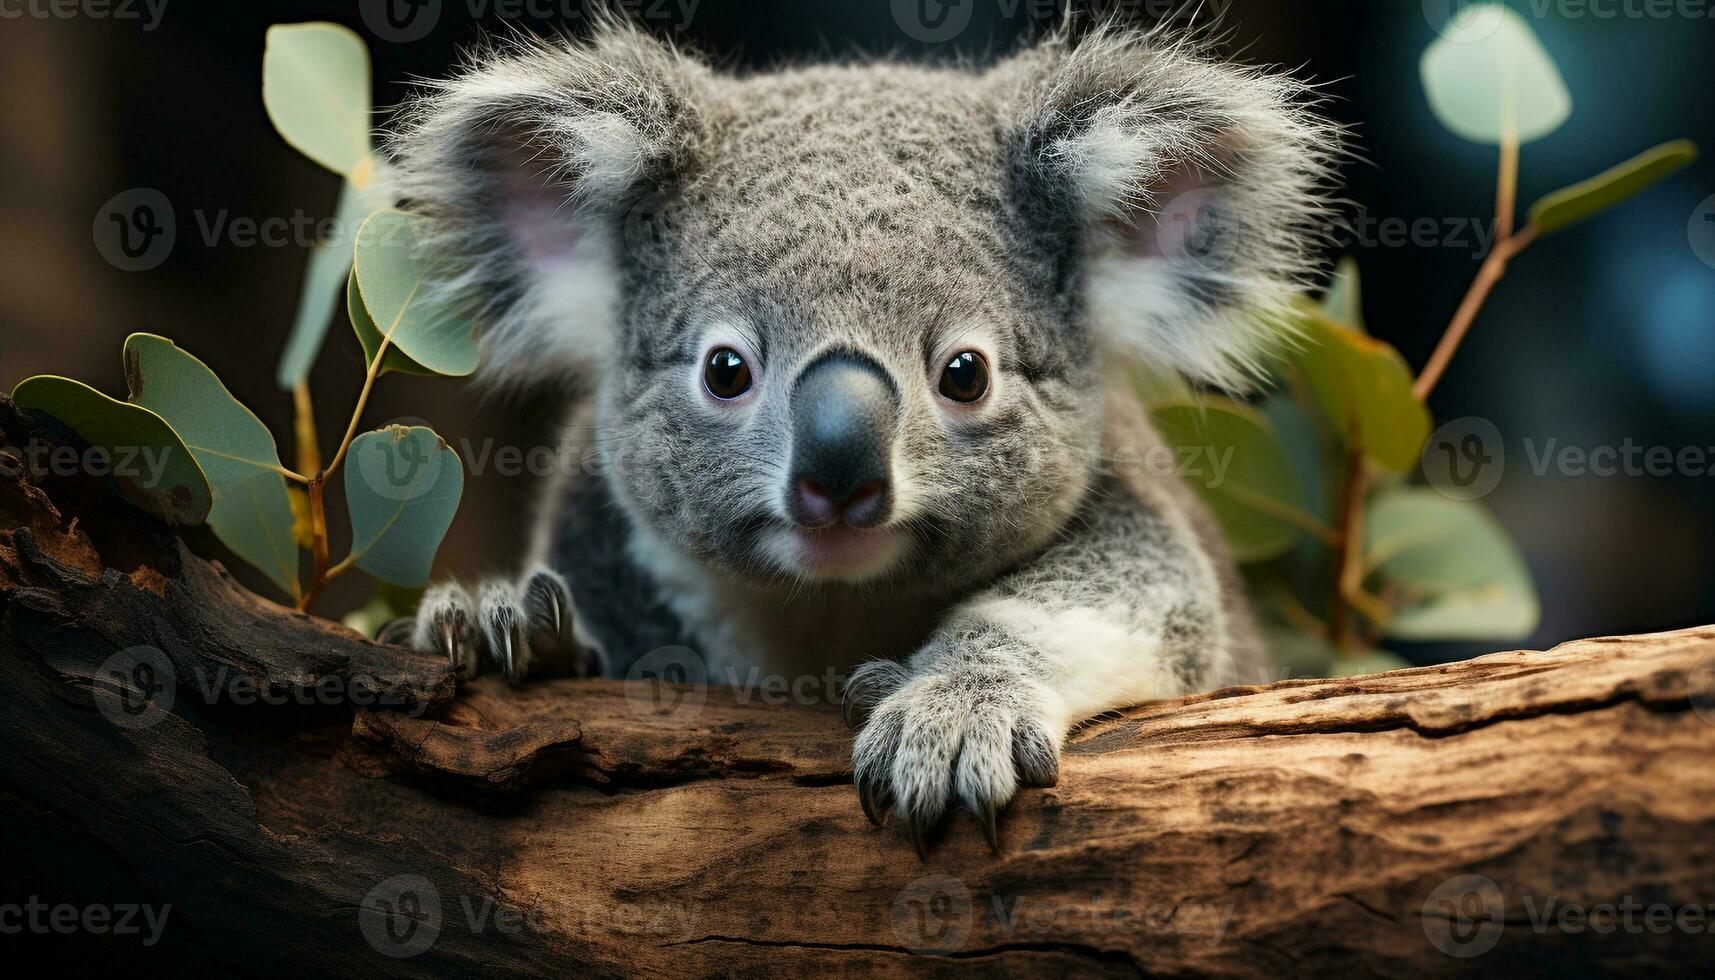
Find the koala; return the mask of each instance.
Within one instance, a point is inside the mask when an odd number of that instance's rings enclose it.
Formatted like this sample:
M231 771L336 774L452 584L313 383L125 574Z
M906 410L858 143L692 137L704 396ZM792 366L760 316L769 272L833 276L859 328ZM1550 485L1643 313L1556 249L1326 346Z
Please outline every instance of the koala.
M434 291L477 323L489 384L565 393L565 440L601 462L586 475L558 477L546 491L521 578L432 588L407 633L412 644L472 673L492 665L513 681L553 667L622 676L648 652L674 645L697 651L714 679L850 671L843 693L859 804L875 823L896 815L918 849L951 809L969 809L995 846L997 814L1022 786L1055 784L1063 741L1080 722L1134 703L1270 679L1267 658L1216 525L1181 480L1117 462L1161 446L1129 380L1137 366L1242 391L1283 336L1279 314L1311 275L1340 133L1317 114L1312 90L1289 77L1222 62L1198 42L1104 23L1054 33L989 65L857 61L734 75L617 20L604 20L587 40L513 40L483 51L408 102L386 143L403 206L433 219Z

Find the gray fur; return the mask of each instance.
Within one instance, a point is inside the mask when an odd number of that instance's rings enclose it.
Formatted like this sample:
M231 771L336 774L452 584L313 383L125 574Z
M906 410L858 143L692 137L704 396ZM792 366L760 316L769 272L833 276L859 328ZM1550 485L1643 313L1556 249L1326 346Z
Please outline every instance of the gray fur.
M656 646L688 644L717 666L800 674L883 656L852 674L848 705L868 718L853 751L865 808L898 808L916 840L954 802L989 821L1021 783L1052 783L1065 730L1122 698L1162 697L1263 678L1262 656L1217 531L1187 489L1171 478L1101 472L1103 460L1137 455L1160 442L1121 380L1125 363L1140 360L1214 384L1241 385L1278 336L1271 317L1299 287L1337 133L1307 111L1304 87L1282 77L1221 64L1190 43L1103 27L1077 43L1061 34L988 69L876 63L806 67L743 78L725 75L611 22L589 43L531 42L489 51L417 101L390 145L407 206L438 219L443 297L466 306L484 327L491 384L560 384L592 392L579 406L603 472L556 485L547 499L536 554L566 576L580 647L599 651L615 674ZM838 576L806 571L785 518L793 378L833 347L854 348L884 368L894 388L892 559ZM726 405L699 396L700 364L714 343L741 349L756 376L754 396ZM994 367L991 394L977 406L950 406L934 388L946 355L978 349ZM522 600L517 586L485 588L476 618L493 656ZM1191 245L1156 218L1190 198ZM526 629L541 629L545 615L539 602L521 612ZM446 617L445 594L424 615ZM427 617L418 641L434 649Z

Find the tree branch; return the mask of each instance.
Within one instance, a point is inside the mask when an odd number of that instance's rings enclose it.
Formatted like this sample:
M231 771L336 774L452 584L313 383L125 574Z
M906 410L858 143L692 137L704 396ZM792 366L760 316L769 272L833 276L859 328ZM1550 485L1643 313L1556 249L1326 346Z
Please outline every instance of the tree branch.
M146 973L493 975L1207 975L1519 973L1701 969L1708 937L1679 927L1594 930L1532 925L1544 907L1702 906L1715 894L1715 729L1692 702L1715 657L1715 629L1588 642L1359 679L1290 681L1141 706L1083 728L1067 747L1058 787L1024 790L1001 819L1001 855L991 856L973 819L957 814L923 863L897 828L870 827L849 784L849 737L834 706L776 704L769 694L552 679L515 688L485 677L457 691L444 665L253 597L94 478L0 479L0 722L12 742L0 759L3 877L50 903L138 902L173 906L155 946L120 935L81 938L80 954ZM1463 910L1467 873L1490 880L1505 906L1466 924L1445 919ZM127 687L142 644L166 658L147 703ZM0 444L21 445L41 435L0 400Z

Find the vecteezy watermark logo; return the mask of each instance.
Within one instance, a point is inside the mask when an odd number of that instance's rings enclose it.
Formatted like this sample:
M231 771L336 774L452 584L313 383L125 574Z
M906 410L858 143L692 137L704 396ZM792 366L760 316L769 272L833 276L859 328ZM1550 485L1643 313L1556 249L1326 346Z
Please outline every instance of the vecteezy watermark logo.
M946 955L963 949L971 934L974 915L972 897L966 885L958 879L943 875L932 875L917 880L901 890L892 906L891 919L895 935L906 948L916 955Z
M1449 879L1434 889L1425 900L1422 911L1422 924L1426 936L1437 949L1450 956L1464 958L1479 956L1493 949L1500 939L1503 927L1504 901L1500 890L1494 881L1482 875L1466 874Z
M1161 255L1167 258L1205 259L1215 251L1227 229L1228 219L1221 202L1208 189L1196 188L1176 195L1164 205L1156 216L1156 245Z
M141 946L152 947L159 942L173 906L131 903L103 904L77 906L66 903L51 905L33 894L25 902L0 904L0 934L15 935L27 932L39 935L69 935L81 933L94 935L143 936Z
M1463 417L1444 424L1430 436L1423 449L1422 468L1427 481L1444 496L1459 500L1473 500L1489 495L1500 482L1505 466L1505 448L1498 428L1490 420L1479 417Z
M442 8L442 0L360 0L359 11L364 24L379 39L394 43L412 43L425 37L438 23Z
M384 499L400 501L426 496L441 478L445 467L452 465L448 456L438 451L440 441L416 430L432 428L424 420L413 418L398 418L381 428L388 438L368 441L355 453L355 471L366 487Z
M1694 210L1688 228L1688 237L1693 251L1702 262L1715 269L1715 194L1707 198Z
M407 958L426 952L434 943L441 932L443 913L440 895L433 883L420 875L400 874L379 883L364 896L359 908L359 924L362 934L371 947L388 957Z
M1492 36L1499 27L1506 15L1504 7L1496 2L1480 2L1476 0L1422 0L1422 9L1429 26L1450 42L1464 44L1480 42Z
M140 729L151 727L170 713L175 700L177 686L174 666L162 651L152 646L140 645L121 650L105 660L98 668L92 684L96 706L106 718L121 728Z
M10 20L25 17L36 19L66 19L85 18L93 20L133 20L141 22L143 32L149 32L159 25L168 0L0 0L0 20Z
M943 43L959 36L971 25L976 0L892 0L891 7L895 22L906 35L920 42L930 44Z
M645 720L671 719L677 724L701 714L708 696L708 677L706 664L700 655L686 647L670 646L657 649L643 656L628 670L624 689L628 705L636 716Z
M116 268L129 272L148 271L161 265L172 252L176 236L176 221L172 204L162 192L152 188L136 188L115 195L97 211L92 228L95 246L104 259Z

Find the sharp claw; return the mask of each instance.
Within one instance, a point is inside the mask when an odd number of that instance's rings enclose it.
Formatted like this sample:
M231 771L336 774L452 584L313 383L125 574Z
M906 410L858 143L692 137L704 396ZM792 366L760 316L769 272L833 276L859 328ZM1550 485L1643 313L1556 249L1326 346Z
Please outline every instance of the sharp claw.
M873 783L859 782L858 790L862 807L866 816L872 824L879 827L884 824L877 814L875 804L875 788Z
M992 852L998 856L1001 852L998 836L997 817L997 807L992 801L983 805L978 815L979 820L983 824L984 832Z
M842 702L842 714L844 722L848 728L853 727L856 702L852 691L848 689L845 693Z
M928 852L925 836L925 829L917 815L907 816L906 823L908 835L921 861L926 862Z
M454 629L451 624L443 624L441 628L443 650L449 661L449 666L455 669L459 667L460 658Z
M519 680L519 661L521 653L528 649L528 640L524 625L520 624L507 634L507 680L514 681Z

